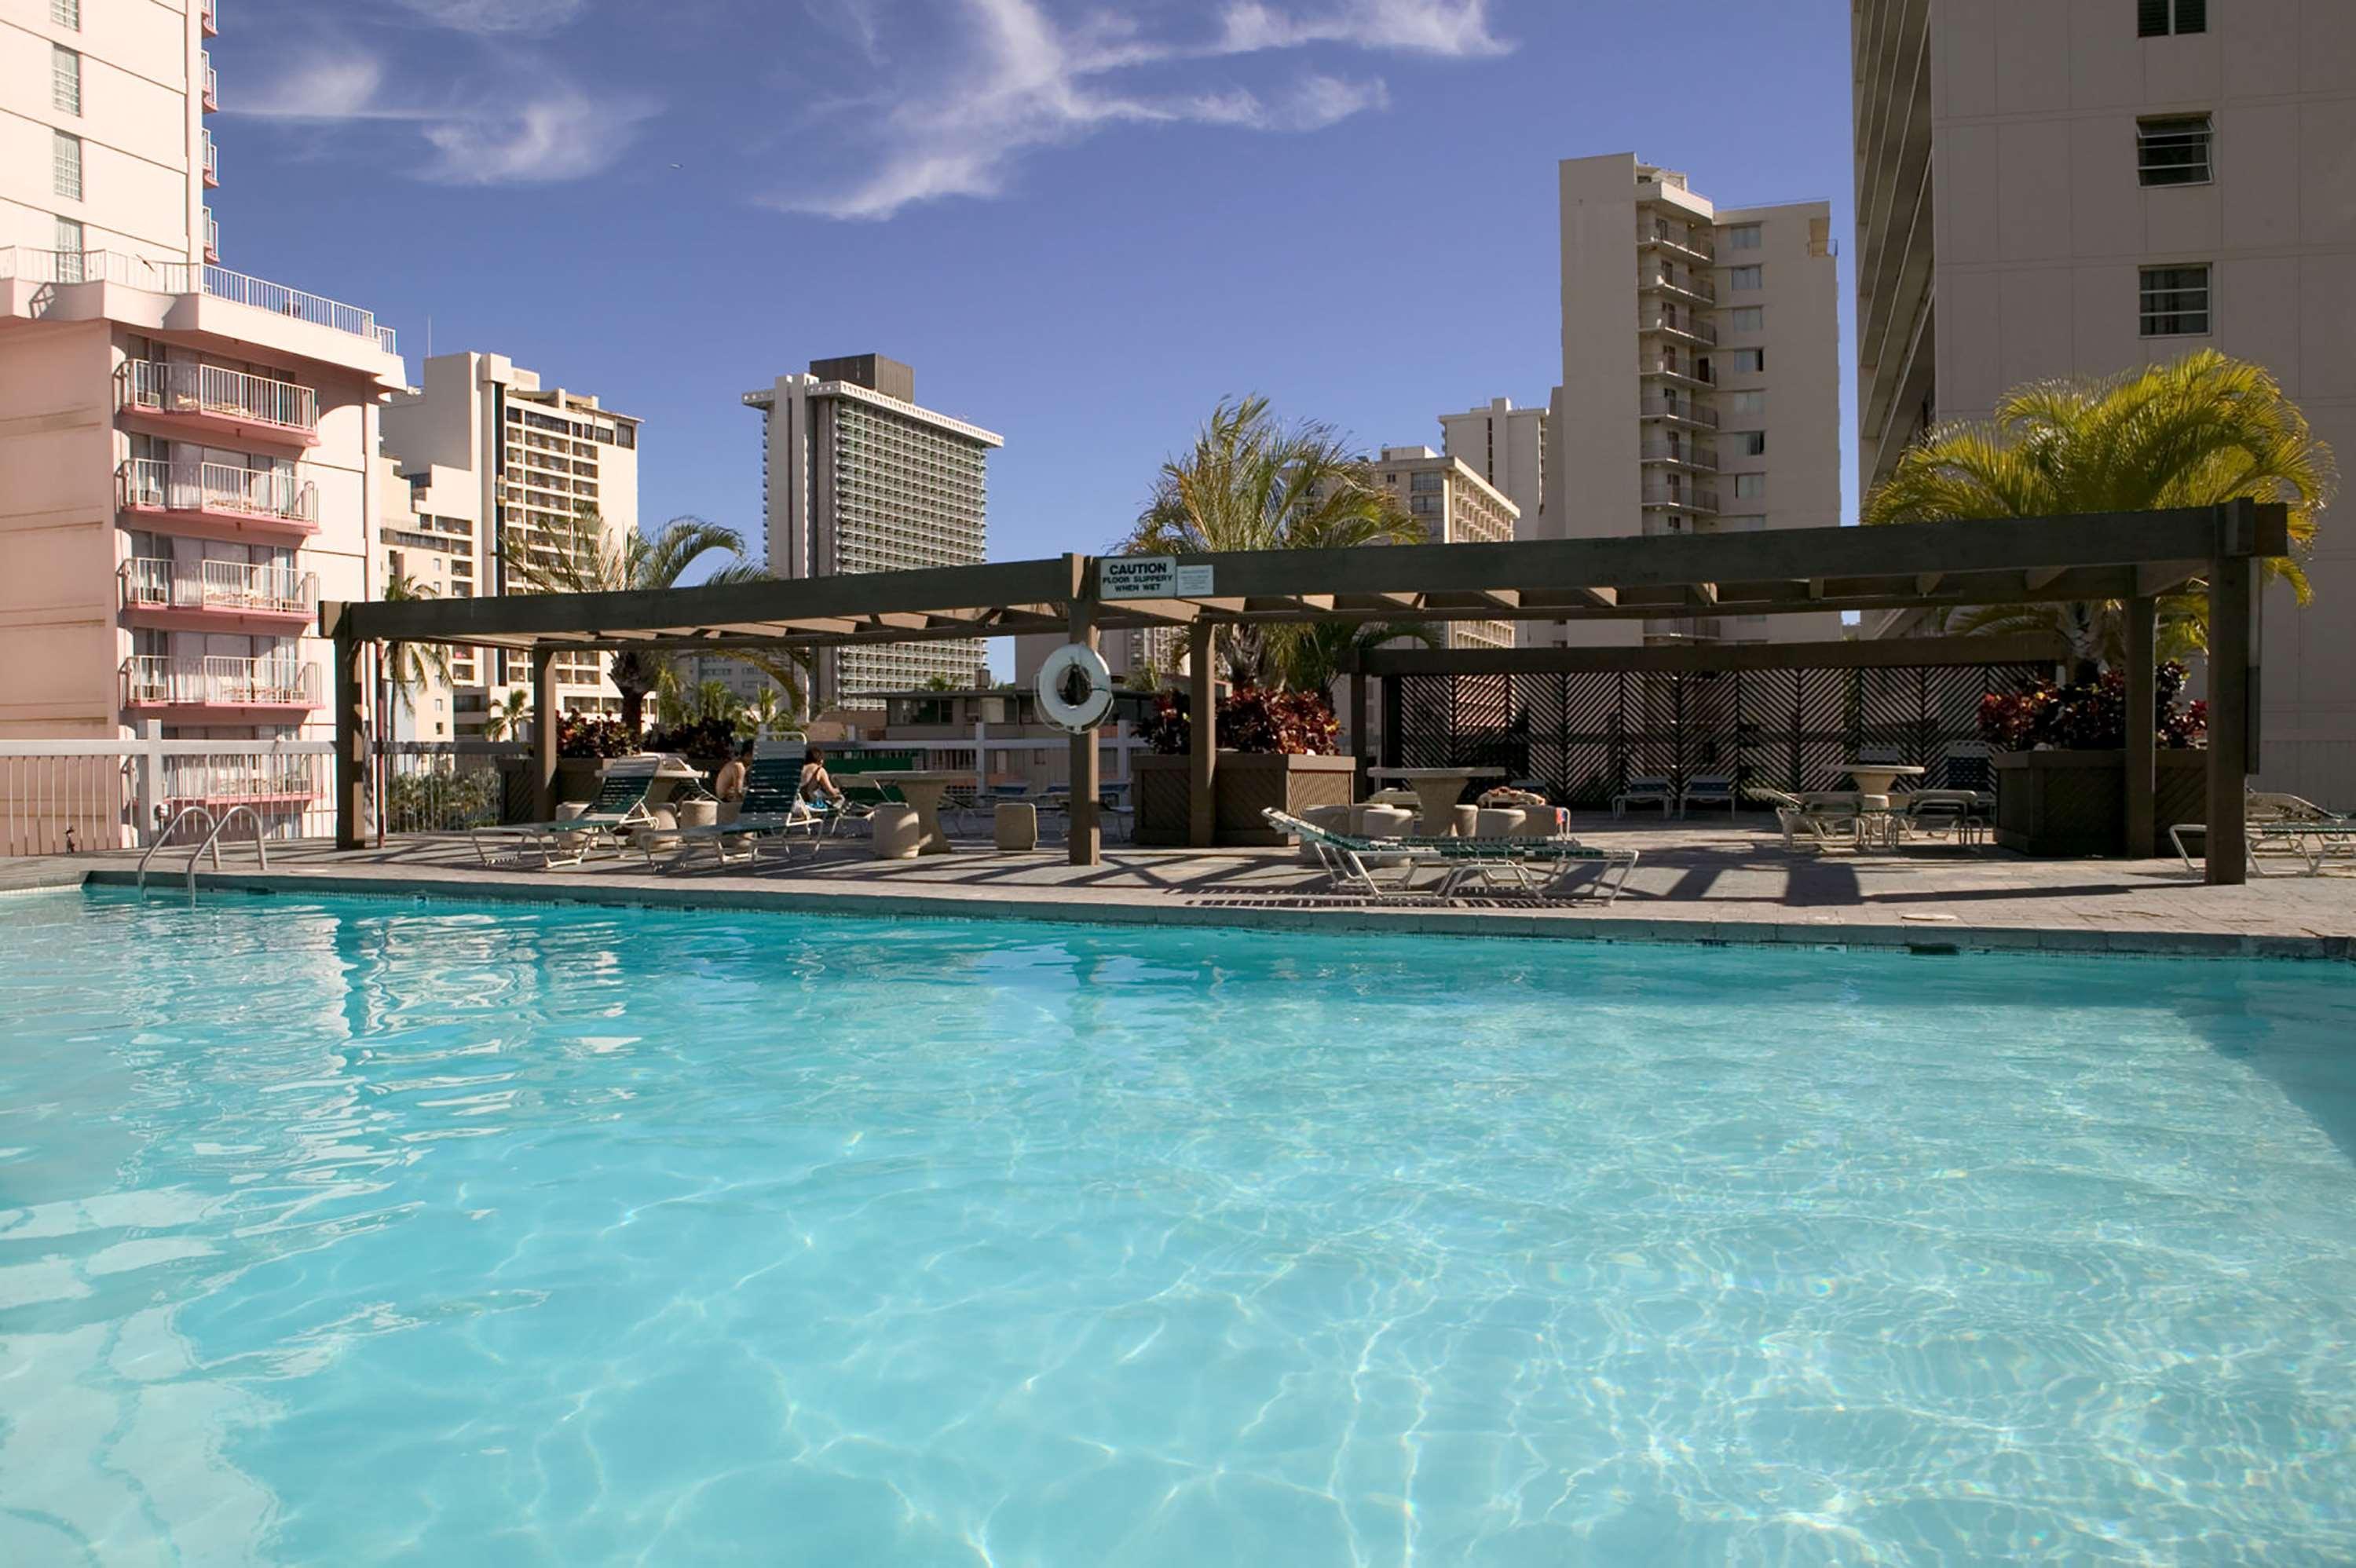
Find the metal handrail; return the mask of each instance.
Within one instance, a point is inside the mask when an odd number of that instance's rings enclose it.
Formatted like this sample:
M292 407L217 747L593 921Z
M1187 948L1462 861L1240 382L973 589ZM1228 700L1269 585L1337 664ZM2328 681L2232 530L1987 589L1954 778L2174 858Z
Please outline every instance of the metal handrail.
M166 846L174 830L185 820L193 816L203 816L208 824L209 834L218 828L218 823L209 809L200 805L186 806L174 815L143 855L137 868L136 888L144 894L145 878L149 863L156 853Z
M192 898L196 891L197 863L208 848L211 850L214 869L217 872L220 867L219 841L223 831L241 815L252 820L254 832L253 843L257 853L258 869L264 872L269 870L265 840L265 827L259 814L251 806L238 804L225 812L191 857L187 868L187 888Z

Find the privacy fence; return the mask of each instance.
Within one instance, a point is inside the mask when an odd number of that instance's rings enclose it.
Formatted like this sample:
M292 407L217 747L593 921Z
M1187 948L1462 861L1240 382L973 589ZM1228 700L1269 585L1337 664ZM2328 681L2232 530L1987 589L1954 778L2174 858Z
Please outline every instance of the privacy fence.
M1879 664L1872 645L1795 645L1790 648L1613 650L1621 663L1683 664L1691 667L1466 669L1464 655L1377 654L1368 668L1382 677L1382 759L1387 766L1483 766L1538 785L1563 805L1604 807L1632 776L1666 776L1680 785L1696 774L1734 773L1742 783L1794 791L1849 787L1846 764L1862 759L1924 766L1926 785L1986 788L1987 756L1976 732L1980 699L2054 668L2042 643L1954 638L1967 648L1942 647L1937 663ZM1487 655L1493 663L1540 664L1548 650ZM1607 662L1596 650L1560 650L1555 663Z

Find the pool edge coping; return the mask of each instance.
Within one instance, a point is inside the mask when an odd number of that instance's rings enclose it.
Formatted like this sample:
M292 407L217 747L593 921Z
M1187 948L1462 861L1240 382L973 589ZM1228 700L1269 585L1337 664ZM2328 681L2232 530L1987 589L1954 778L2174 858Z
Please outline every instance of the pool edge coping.
M1793 920L1651 918L1604 912L1601 905L1529 912L1371 905L1317 908L1195 903L1178 900L1098 901L1039 892L990 899L900 890L758 888L701 884L619 886L563 880L433 875L390 878L335 871L272 872L221 870L197 873L199 891L382 898L430 897L476 901L580 904L680 910L722 909L847 917L1027 921L1039 923L1151 925L1721 946L1891 949L1941 955L1966 952L2356 962L2356 938L2350 935L2259 935L2211 931L2137 931L1954 924L1816 924ZM78 887L134 888L136 873L122 868L91 867L75 879L16 891L51 891Z

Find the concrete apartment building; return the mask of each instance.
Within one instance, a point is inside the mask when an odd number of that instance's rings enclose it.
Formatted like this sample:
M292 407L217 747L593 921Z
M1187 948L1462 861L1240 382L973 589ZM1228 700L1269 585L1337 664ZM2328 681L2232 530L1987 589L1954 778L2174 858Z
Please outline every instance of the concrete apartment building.
M382 413L385 451L407 490L405 516L387 515L378 532L385 570L458 598L524 591L514 561L548 559L572 539L576 518L587 511L600 517L609 549L638 529L637 419L604 407L595 396L542 385L541 376L499 355L460 351L426 359L419 385L395 394ZM454 648L449 689L427 691L413 712L419 738L437 739L429 706L447 700L452 738L479 734L486 711L510 689L530 689L529 660L491 649ZM555 665L558 701L564 711L617 716L620 695L604 677L605 655L560 655Z
M2356 214L2350 184L2356 140L2356 5L2347 0L2146 0L2035 5L1853 0L1858 298L1860 480L1869 488L1927 424L1987 416L2006 389L2040 377L2106 375L2208 347L2267 366L2349 472L2356 472ZM2326 515L2310 570L2316 605L2300 613L2286 590L2270 591L2263 610L2260 783L2350 808L2356 789L2356 530Z
M1559 165L1563 378L1549 412L1542 538L1584 538L1837 526L1840 520L1837 287L1827 202L1721 209L1690 188L1684 175L1619 154L1566 160ZM1525 641L1580 645L1835 639L1841 635L1838 616L1696 617L1574 624L1526 624Z
M879 354L812 360L808 373L783 376L742 400L764 414L763 470L767 565L774 574L788 578L980 563L986 559L987 454L1004 442L996 433L916 404L913 368ZM905 645L873 645L824 651L819 656L813 711L887 691L917 688L938 677L960 688L970 686L983 656L978 639Z
M1515 540L1519 510L1515 503L1461 458L1440 454L1425 445L1386 447L1373 464L1373 478L1425 527L1427 543L1496 543ZM1510 648L1515 645L1515 625L1507 621L1454 621L1438 627L1441 646L1452 648Z
M1539 408L1515 408L1510 399L1498 398L1484 407L1440 417L1444 454L1462 461L1487 484L1512 502L1517 511L1516 536L1523 539L1539 538L1546 490L1547 411Z
M204 200L220 168L205 118L219 100L205 47L215 27L210 0L0 0L0 736L114 739L155 720L166 739L327 738L327 649L315 634L318 601L375 593L373 461L382 398L405 380L392 335L367 311L207 264L217 250Z

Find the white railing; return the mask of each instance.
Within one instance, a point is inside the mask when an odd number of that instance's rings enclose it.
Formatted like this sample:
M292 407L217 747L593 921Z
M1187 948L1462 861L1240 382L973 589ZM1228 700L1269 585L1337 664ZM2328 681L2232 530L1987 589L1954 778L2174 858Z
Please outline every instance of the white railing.
M218 36L218 17L217 0L200 0L199 15L201 28L206 37Z
M1713 326L1700 320L1695 313L1689 311L1683 313L1664 310L1651 313L1640 317L1640 330L1676 332L1714 346L1719 340Z
M1665 351L1648 356L1640 356L1640 374L1670 374L1706 383L1714 382L1714 374L1707 373L1705 368L1694 356Z
M1692 485L1680 485L1659 483L1647 483L1641 488L1641 504L1676 507L1693 510L1717 512L1719 505L1719 493Z
M1715 472L1719 466L1718 453L1713 450L1701 448L1688 443L1648 442L1641 445L1640 455L1643 460L1676 463L1690 467Z
M0 280L14 279L37 284L62 285L101 281L157 293L181 294L197 293L373 339L384 353L397 353L395 330L377 324L372 312L209 264L196 265L181 261L154 261L130 253L106 251L59 251L16 246L0 248Z
M290 567L211 560L183 561L156 558L134 558L123 568L125 606L309 615L316 607L316 576Z
M125 703L232 707L312 708L319 705L318 667L287 658L208 656L195 659L134 654L122 667Z
M208 261L218 260L220 229L218 220L209 207L204 209L203 218L205 229L205 257Z
M220 163L218 144L208 127L201 133L201 157L204 183L208 186L218 186Z
M273 839L332 835L333 742L324 741L164 741L160 723L150 721L141 737L124 740L31 741L0 739L0 857L123 848L154 843L167 822L187 805L204 805L216 812L238 804L254 808Z
M1697 404L1689 399L1669 399L1655 395L1641 398L1640 411L1643 415L1675 418L1703 424L1714 429L1719 426L1719 415L1714 408Z
M312 484L285 470L257 470L222 464L172 463L158 459L130 459L119 469L123 506L183 512L215 512L311 526L316 521L316 491Z
M1688 273L1680 274L1675 269L1661 267L1640 272L1640 287L1668 288L1713 302L1718 298L1714 283Z
M219 106L217 70L211 61L209 50L201 54L202 66L203 104L208 111L217 110Z
M305 433L316 432L318 421L317 396L315 389L205 363L128 360L119 372L124 408L161 413L212 415L269 424Z

